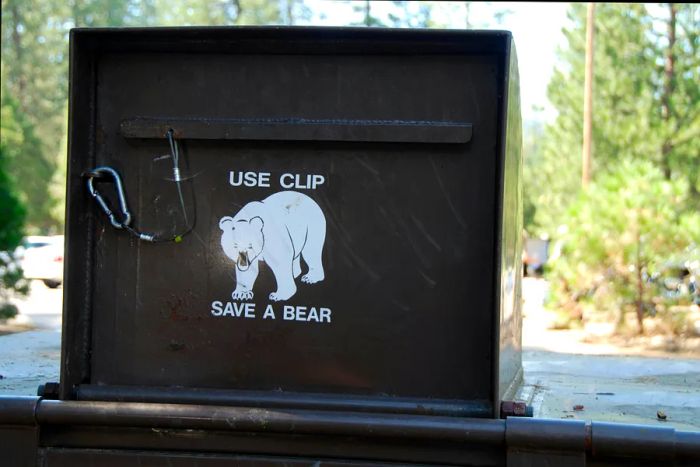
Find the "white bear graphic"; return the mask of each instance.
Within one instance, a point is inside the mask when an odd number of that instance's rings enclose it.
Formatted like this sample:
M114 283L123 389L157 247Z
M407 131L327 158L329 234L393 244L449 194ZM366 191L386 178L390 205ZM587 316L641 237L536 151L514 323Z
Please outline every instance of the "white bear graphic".
M322 253L326 232L326 218L317 203L305 194L292 191L283 191L274 194L261 201L254 201L247 204L233 217L224 216L219 222L219 226L222 231L221 244L226 255L236 263L236 287L232 295L233 300L253 299L253 287L259 271L258 261L265 261L274 274L278 289L268 297L274 301L281 301L290 299L297 291L295 280L301 273L300 259L303 258L309 269L300 280L311 285L325 278L322 263Z

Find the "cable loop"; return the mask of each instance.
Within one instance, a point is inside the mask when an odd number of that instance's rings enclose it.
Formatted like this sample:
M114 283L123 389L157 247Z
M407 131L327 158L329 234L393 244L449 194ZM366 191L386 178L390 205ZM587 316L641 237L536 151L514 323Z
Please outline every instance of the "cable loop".
M126 196L121 178L116 170L107 166L101 166L83 174L87 179L87 187L89 192L109 219L111 225L117 229L123 229L141 240L151 242L171 242L179 243L185 235L193 231L194 225L190 225L181 186L182 180L179 165L179 148L172 129L169 129L166 134L170 147L173 164L173 176L176 187L184 221L187 227L185 231L171 237L160 237L154 234L143 233L131 226L132 217L127 205ZM103 196L94 186L94 180L105 180L109 178L114 185L118 200L121 213L119 220Z

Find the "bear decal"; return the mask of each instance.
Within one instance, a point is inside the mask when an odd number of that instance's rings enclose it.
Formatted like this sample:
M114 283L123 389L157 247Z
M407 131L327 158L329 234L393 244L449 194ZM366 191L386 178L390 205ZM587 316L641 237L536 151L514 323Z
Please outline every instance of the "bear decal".
M303 283L312 284L322 281L325 277L322 262L322 253L326 232L326 223L325 216L316 202L305 194L293 191L283 191L271 195L263 200L248 203L233 217L225 216L220 219L219 226L222 232L221 245L226 256L235 263L236 279L236 287L232 294L233 300L249 300L253 298L253 287L258 274L260 261L265 261L272 271L276 280L277 290L269 294L270 301L284 301L292 297L297 291L295 280L302 273L301 264L302 257L309 271L300 278Z

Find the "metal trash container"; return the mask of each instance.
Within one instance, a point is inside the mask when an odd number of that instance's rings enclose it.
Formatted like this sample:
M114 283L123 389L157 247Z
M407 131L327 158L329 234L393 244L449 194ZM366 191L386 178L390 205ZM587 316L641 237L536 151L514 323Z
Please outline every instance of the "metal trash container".
M77 29L71 35L70 112L64 326L60 400L163 402L345 410L498 418L500 400L511 397L520 377L521 128L516 57L509 32L294 28L170 28L166 29Z
M523 407L509 401L520 379L520 287L521 265L520 124L516 59L509 32L294 28L193 28L189 29L73 30L71 46L71 89L64 323L60 382L40 387L40 397L0 396L0 457L9 465L46 466L102 465L237 466L542 465L652 465L698 465L700 435L671 428L498 416L522 414Z

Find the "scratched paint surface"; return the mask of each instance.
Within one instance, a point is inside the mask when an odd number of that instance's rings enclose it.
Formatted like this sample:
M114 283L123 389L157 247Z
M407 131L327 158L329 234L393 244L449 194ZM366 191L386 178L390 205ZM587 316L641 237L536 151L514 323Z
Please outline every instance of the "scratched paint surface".
M91 383L291 391L489 401L493 357L494 280L498 177L499 68L496 55L339 56L167 54L167 68L157 53L105 54L97 68L97 163L120 169L140 230L173 233L183 228L176 195L168 176L167 143L162 139L123 138L120 122L137 117L246 118L364 119L374 121L443 121L472 123L474 132L468 144L423 144L293 141L242 141L192 138L181 141L187 211L197 213L195 230L179 244L153 245L136 242L97 220L94 251L93 296ZM254 251L243 254L234 246L227 255L222 246L222 220L235 218L247 206L285 190L303 193L323 213L326 229L321 261L288 262L293 275L280 290L277 256L260 248L272 234L245 237ZM253 214L244 219L249 227L264 225ZM308 270L323 264L323 279ZM302 235L290 247L305 249Z

